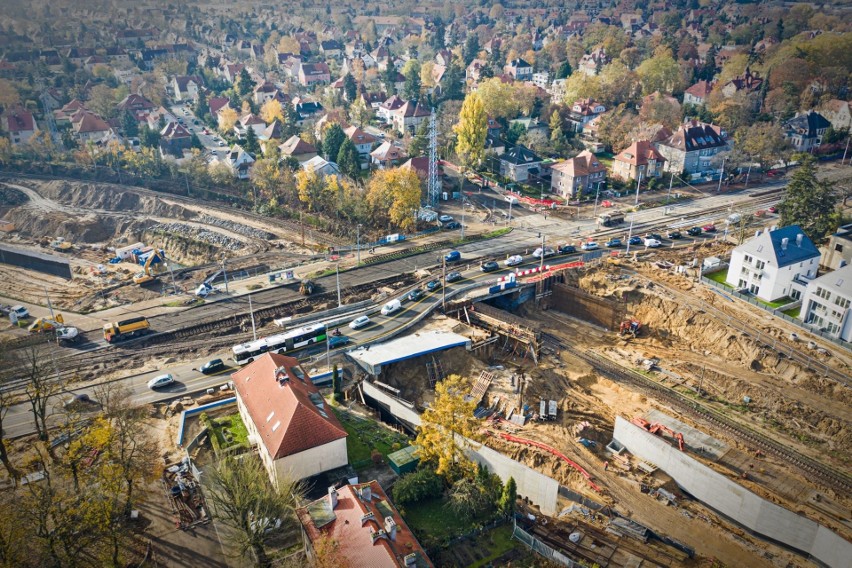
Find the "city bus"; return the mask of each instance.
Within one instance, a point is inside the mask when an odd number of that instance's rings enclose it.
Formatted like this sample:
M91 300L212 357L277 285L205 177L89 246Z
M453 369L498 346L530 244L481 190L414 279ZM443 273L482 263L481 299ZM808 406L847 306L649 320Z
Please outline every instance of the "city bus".
M327 338L327 329L325 324L319 323L290 330L284 333L277 334L250 342L232 346L232 359L239 365L244 365L253 362L255 358L267 352L285 354L313 344L325 342Z

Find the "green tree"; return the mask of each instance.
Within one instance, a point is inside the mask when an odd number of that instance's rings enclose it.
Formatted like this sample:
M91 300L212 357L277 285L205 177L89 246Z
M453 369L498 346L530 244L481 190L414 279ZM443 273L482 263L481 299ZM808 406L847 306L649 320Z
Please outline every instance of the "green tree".
M517 486L513 477L509 477L503 489L499 504L499 508L502 514L506 516L511 516L514 512L515 505L517 498Z
M422 121L417 127L414 135L408 149L409 155L413 157L425 156L428 149L428 145L429 121Z
M349 113L352 123L362 128L367 123L368 123L371 117L371 112L366 103L363 97L357 97L352 103L349 108Z
M158 147L160 139L160 132L152 129L147 126L145 123L140 130L140 142L143 147L154 148Z
M252 93L256 83L252 78L245 66L240 72L237 79L235 87L236 87L236 91L240 97L244 98L248 96Z
M462 52L463 61L466 66L470 64L477 56L480 50L480 46L478 37L476 33L472 33L467 36Z
M563 79L569 77L572 73L572 69L570 63L566 60L560 64L557 70L555 78L558 79Z
M351 178L356 180L361 170L360 165L360 161L356 146L349 138L345 138L339 149L336 159L340 171Z
M464 73L454 57L442 79L442 92L444 100L462 100L464 97Z
M509 127L504 136L507 142L511 144L515 144L526 132L526 128L523 123L519 122L513 122Z
M205 148L204 147L199 138L194 132L191 137L191 147L195 149L203 150Z
M641 82L643 94L647 95L657 91L664 94L675 92L681 88L681 78L680 67L671 54L670 50L664 49L658 49L654 56L644 61L637 69L637 73Z
M210 112L209 105L206 93L203 89L198 94L198 98L196 102L194 107L196 116L203 121L205 121Z
M429 467L421 467L415 472L404 475L394 484L393 491L394 502L400 505L419 502L440 497L443 491L443 483L440 477L436 474L435 470Z
M477 92L467 94L461 109L458 122L453 129L457 135L457 142L456 149L463 169L468 169L481 163L484 156L484 149L487 130L487 119L482 100Z
M322 151L325 156L326 160L332 161L336 160L342 145L347 138L341 126L337 123L330 123L324 130L322 138Z
M761 169L769 169L780 161L786 162L792 148L784 133L783 129L776 123L759 122L737 130L735 137L736 147L759 163Z
M393 64L389 63L384 71L382 72L381 79L388 96L391 96L397 94L396 89L397 78L398 72Z
M786 190L784 198L779 206L782 226L799 225L814 242L822 242L826 236L834 232L839 225L841 214L836 208L838 196L832 183L817 180L814 158L806 154L801 154L799 167L792 176Z
M419 62L415 59L410 59L405 65L403 69L403 74L405 78L405 83L403 89L402 97L407 100L419 99L421 87L420 68Z
M475 475L475 466L464 454L459 444L463 444L460 437L476 439L480 424L473 415L476 404L473 400L464 400L469 390L469 386L465 380L457 375L451 375L435 385L435 402L422 414L416 442L421 463L434 464L436 473L450 480L466 477L470 478Z
M354 101L357 95L357 84L354 78L351 74L347 73L343 81L343 92L345 100L350 103Z
M136 137L139 133L139 124L132 112L130 110L126 110L122 115L122 129L126 137Z
M243 146L246 151L254 156L258 155L260 151L260 147L256 132L253 127L249 125L246 129Z
M553 146L554 150L558 151L563 145L565 141L564 132L562 126L563 122L561 116L557 110L554 110L550 117L549 126L551 133L550 141Z
M402 230L406 230L414 225L414 219L413 212L420 206L421 194L420 179L413 170L405 170L398 168L393 168L375 171L368 185L366 199L373 212L373 216L378 222L387 224L390 228L397 227Z

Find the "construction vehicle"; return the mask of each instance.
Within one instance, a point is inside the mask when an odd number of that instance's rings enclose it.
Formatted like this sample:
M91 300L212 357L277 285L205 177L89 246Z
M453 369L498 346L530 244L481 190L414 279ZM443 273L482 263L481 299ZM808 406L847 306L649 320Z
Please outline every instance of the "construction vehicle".
M631 420L632 423L642 428L652 434L658 435L667 434L675 440L677 441L679 450L684 452L685 444L684 438L681 433L677 433L668 427L660 423L651 423L644 419L638 417Z
M28 329L29 333L37 333L50 331L54 331L62 327L64 323L62 313L56 314L55 319L45 318L38 318L32 323Z
M152 273L152 266L165 262L164 250L153 250L148 254L138 258L143 267L143 272L139 273L133 278L133 282L139 285L143 285L151 283L157 280L158 275Z
M103 329L104 339L109 343L114 343L122 340L140 336L149 332L150 326L148 320L143 316L133 318L105 325Z
M61 327L56 330L56 334L57 338L60 342L69 343L75 343L80 340L82 336L80 335L79 330L75 327Z
M314 293L316 286L312 280L308 279L301 280L299 291L303 296L309 296Z
M623 213L619 211L614 211L610 212L606 212L599 215L597 219L599 224L603 226L608 227L618 225L624 222L625 218Z
M67 241L62 237L58 237L49 244L51 248L60 252L66 252L70 251L73 247L72 243Z
M626 336L630 336L634 338L638 335L642 327L642 323L632 318L622 321L620 325L619 335L623 337Z

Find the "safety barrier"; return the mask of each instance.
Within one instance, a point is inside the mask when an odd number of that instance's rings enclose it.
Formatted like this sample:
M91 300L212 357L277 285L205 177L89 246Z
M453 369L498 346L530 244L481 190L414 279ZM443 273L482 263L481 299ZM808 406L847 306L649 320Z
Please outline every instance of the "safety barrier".
M185 425L187 417L203 412L207 410L235 403L236 401L236 397L232 397L217 401L191 409L185 410L181 413L181 418L177 438L177 442L178 448L182 446L185 428Z

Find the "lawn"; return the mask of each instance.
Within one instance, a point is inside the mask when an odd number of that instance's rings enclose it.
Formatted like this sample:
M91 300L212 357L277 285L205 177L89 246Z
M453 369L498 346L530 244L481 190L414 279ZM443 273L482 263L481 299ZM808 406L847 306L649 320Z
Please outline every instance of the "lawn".
M487 556L470 565L470 568L475 568L484 567L508 552L517 544L512 539L512 525L504 524L481 536L477 539L476 548L482 552L487 552Z
M728 271L723 269L709 274L705 274L705 277L716 282L724 285L730 287L725 281Z
M754 295L750 295L755 301L772 309L776 309L780 307L788 304L793 301L790 297L785 297L772 301L766 301ZM728 270L720 270L715 272L703 275L707 278L723 285L729 290L734 290L731 286L725 282Z
M409 504L404 507L403 517L421 541L431 541L431 544L437 544L447 539L465 533L474 527L476 523L472 521L467 521L452 513L445 506L447 502L446 498L440 498L413 504Z
M801 304L800 306L787 310L783 311L784 314L792 318L798 318L800 314L801 308Z
M215 433L219 441L220 447L224 448L234 445L242 445L248 447L248 432L238 412L217 419L213 421ZM225 435L225 428L231 439L231 441L226 440Z
M409 445L409 440L404 436L374 421L359 417L343 410L333 409L336 415L349 435L347 439L347 451L350 464L358 470L358 464L369 465L373 448L377 450L386 458L388 454Z

